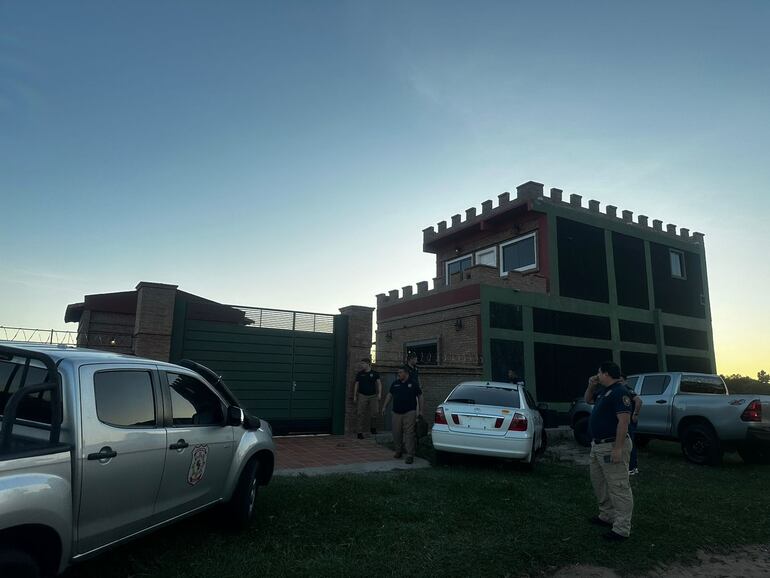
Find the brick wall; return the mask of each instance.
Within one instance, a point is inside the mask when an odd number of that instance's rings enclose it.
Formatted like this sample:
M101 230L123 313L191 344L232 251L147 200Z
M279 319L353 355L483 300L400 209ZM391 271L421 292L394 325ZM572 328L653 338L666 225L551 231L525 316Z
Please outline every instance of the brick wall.
M472 368L465 366L447 366L441 367L419 366L420 381L423 392L423 400L425 404L424 417L428 423L432 424L436 407L445 400L447 396L456 385L464 381L481 380L481 368ZM384 396L387 392L390 385L396 378L396 373L399 365L377 363L375 369L383 375ZM386 414L383 426L386 430L390 430L390 410Z
M120 353L133 354L133 335L135 324L135 316L128 314L85 310L81 316L78 328L78 346L104 350Z
M404 362L404 347L406 343L425 340L438 339L439 364L458 366L476 366L479 362L480 303L477 301L465 304L379 322L376 335L377 348L376 353L377 363L396 365ZM458 330L457 323L459 319L462 325Z
M345 434L355 433L357 414L353 401L353 388L360 359L371 357L372 335L373 322L372 320L373 308L360 306L349 306L340 309L341 314L348 318L348 334L346 379Z

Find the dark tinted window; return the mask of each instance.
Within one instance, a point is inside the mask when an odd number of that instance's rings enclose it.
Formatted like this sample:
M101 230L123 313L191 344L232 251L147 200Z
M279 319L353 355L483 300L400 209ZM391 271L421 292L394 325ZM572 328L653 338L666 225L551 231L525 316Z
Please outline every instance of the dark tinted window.
M507 244L501 245L502 261L502 271L506 272L532 269L536 267L536 259L535 236L530 236L522 239L511 242Z
M171 395L171 402L174 426L205 425L220 425L225 421L221 401L207 386L197 379L186 375L167 373L167 379Z
M655 327L654 324L620 319L619 324L620 337L621 341L652 344L656 343Z
M0 361L0 408L3 414L8 400L22 387L44 383L47 378L47 370L38 367L30 366L27 371L26 378L24 378L24 364L17 363L10 361ZM51 423L50 391L30 395L23 399L17 411L17 418L43 423Z
M718 394L723 395L727 393L725 386L721 379L716 376L707 376L683 375L680 387L680 393L686 393L709 394Z
M652 375L650 376L645 376L642 385L640 395L660 395L666 391L671 379L669 375Z
M520 408L520 398L518 390L489 385L479 385L461 384L452 392L447 400L448 403L463 403L479 405L486 405L499 406L513 408Z
M523 326L522 311L522 307L519 305L494 302L490 302L490 327L513 330L522 330Z
M451 275L455 273L464 271L472 266L472 259L469 255L469 257L458 260L447 264L447 273L451 278Z
M533 308L533 317L534 331L543 333L610 340L611 336L609 318L605 317L560 311L538 308Z
M98 420L106 424L119 427L151 427L155 425L155 412L154 395L150 373L145 371L108 371L96 373L94 377L94 387Z
M690 348L705 350L709 350L708 336L707 332L703 331L679 327L668 326L664 326L664 337L666 346L670 346Z
M413 344L406 344L404 350L404 357L406 358L410 353L416 355L418 365L438 365L438 349L437 342Z

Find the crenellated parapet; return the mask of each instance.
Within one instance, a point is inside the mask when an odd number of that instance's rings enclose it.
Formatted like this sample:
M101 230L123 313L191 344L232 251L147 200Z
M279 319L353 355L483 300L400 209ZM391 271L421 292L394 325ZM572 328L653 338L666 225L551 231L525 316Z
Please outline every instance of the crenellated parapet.
M434 278L431 289L427 281L418 282L415 289L412 285L377 295L377 308L381 309L406 301L419 299L455 290L461 287L481 284L505 287L519 291L542 293L547 293L547 282L544 276L533 274L524 274L516 272L511 272L501 278L498 268L482 265L477 265L460 272L454 273L449 280L448 284L444 278Z
M638 215L635 220L633 211L625 210L618 211L618 206L606 205L602 213L600 201L594 199L588 200L588 206L583 206L583 196L573 193L565 200L563 190L551 187L549 196L544 194L544 185L530 180L516 188L516 195L513 199L508 191L498 195L497 206L491 200L483 201L480 213L475 206L465 210L465 218L460 214L453 215L449 226L445 220L423 230L423 243L427 244L489 220L505 212L533 201L542 199L543 201L562 205L648 230L681 240L688 240L702 245L704 241L704 233L696 232L691 233L689 228L679 228L674 224L667 224L664 230L662 220L654 219L650 222L648 215Z

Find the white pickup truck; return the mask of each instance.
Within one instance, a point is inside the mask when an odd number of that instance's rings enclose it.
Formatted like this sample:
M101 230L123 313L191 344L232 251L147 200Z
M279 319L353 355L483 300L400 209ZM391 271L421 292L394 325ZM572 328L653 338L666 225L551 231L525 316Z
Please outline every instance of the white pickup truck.
M725 450L736 450L744 461L751 463L770 463L770 396L757 394L731 394L720 376L707 374L670 372L633 375L628 378L627 386L638 394L643 402L634 442L639 448L652 439L679 441L686 459L698 464L719 465ZM581 399L575 402L569 414L576 440L583 445L591 445L588 424L592 407Z
M72 564L132 538L215 505L225 504L229 526L245 527L253 517L258 485L267 485L273 474L275 448L269 423L245 414L228 388L214 373L190 361L178 365L84 349L0 343L0 404L2 427L0 434L0 577L31 577L56 575Z

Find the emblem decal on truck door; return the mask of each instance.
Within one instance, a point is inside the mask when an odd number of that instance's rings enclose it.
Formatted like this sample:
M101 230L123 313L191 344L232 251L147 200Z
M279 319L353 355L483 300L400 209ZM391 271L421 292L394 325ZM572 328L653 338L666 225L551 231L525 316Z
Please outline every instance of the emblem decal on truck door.
M187 480L189 485L193 486L200 482L204 475L206 467L208 452L208 445L196 445L193 449L190 467Z

